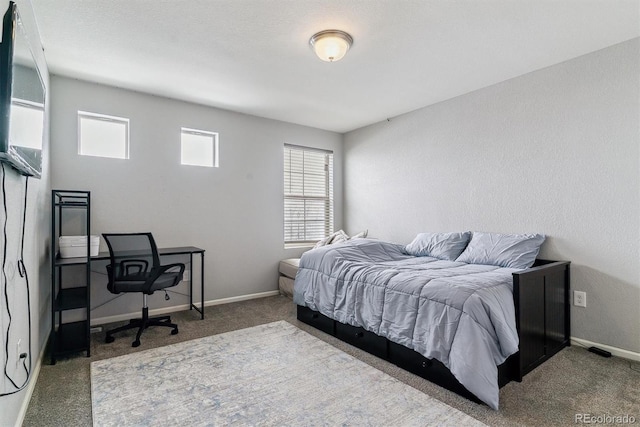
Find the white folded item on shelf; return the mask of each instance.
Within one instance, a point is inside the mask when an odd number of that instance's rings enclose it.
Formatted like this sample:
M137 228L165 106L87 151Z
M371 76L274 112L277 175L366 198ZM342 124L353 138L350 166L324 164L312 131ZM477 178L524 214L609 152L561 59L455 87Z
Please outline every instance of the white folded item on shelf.
M59 243L60 257L65 258L82 257L87 255L87 235L82 235L80 236L59 236ZM99 252L99 236L91 235L90 238L90 256L97 256Z

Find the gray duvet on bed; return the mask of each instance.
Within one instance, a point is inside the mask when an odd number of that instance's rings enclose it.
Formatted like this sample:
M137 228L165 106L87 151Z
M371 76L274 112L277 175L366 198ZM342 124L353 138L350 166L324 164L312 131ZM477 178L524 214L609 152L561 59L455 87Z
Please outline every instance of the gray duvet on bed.
M439 260L431 257L416 257L404 254L402 245L367 239L359 239L308 251L302 256L294 287L294 303L306 306L342 323L360 327L414 350L428 358L434 358L442 362L465 387L492 408L497 410L499 399L497 366L518 350L518 340L512 291L512 274L516 269Z

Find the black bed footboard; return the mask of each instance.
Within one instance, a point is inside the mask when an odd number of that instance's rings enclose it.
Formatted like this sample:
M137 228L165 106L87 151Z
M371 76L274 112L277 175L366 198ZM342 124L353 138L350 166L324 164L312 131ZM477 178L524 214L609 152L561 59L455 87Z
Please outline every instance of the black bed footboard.
M521 381L523 376L548 359L570 343L569 293L570 263L565 261L537 260L533 267L513 274L513 290L517 327L520 343L520 350L498 366L498 383L500 388L512 380ZM428 359L413 350L394 343L363 329L340 323L306 307L297 306L297 319L368 352L387 360L405 369L467 398L481 403L474 395L461 385L446 367L436 360Z
M570 262L564 261L537 260L533 267L513 274L513 291L516 314L516 325L518 330L520 345L512 376L512 380L521 381L522 377L566 346L570 346L570 307L569 303L570 269Z

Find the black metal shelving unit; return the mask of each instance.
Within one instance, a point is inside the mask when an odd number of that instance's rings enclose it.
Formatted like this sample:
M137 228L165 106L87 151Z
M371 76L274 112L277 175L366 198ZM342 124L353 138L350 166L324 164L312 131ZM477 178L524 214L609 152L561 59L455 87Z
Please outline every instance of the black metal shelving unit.
M57 356L86 351L86 356L90 357L90 317L91 245L90 232L91 228L90 217L91 207L89 191L64 190L52 190L51 251L51 264L52 308L51 312L52 320L49 347L51 364L55 364ZM87 247L86 256L74 258L61 258L59 252L59 238L63 233L79 235L86 235ZM84 266L85 271L84 280L70 282L63 272L70 266ZM65 214L72 210L77 213L84 214L83 230L67 230L72 226L79 227L78 221L65 224ZM85 319L69 322L64 322L71 310L82 313L81 317Z

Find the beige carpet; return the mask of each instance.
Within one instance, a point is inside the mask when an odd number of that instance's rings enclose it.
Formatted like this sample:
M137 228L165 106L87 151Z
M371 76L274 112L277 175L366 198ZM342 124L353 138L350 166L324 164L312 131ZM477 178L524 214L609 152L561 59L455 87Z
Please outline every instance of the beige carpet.
M480 426L484 424L370 366L284 321L263 325L153 349L134 354L98 361L91 364L91 382L94 426L161 425L236 425L311 426L316 425L393 426Z
M180 334L172 335L164 328L150 328L143 334L141 347L131 348L135 331L118 337L114 343L106 344L104 332L92 335L91 357L87 358L81 353L62 358L53 366L43 363L22 427L45 427L92 426L89 363L127 354L136 354L150 349L281 320L286 321L341 350L411 386L489 425L497 427L528 426L575 426L575 416L582 413L620 415L630 414L640 421L640 363L628 361L617 357L603 358L576 346L565 349L525 377L522 383L513 382L500 389L500 410L496 411L470 401L383 360L362 351L297 320L295 306L289 298L276 296L228 304L206 307L204 321L195 310L175 313L171 316L180 326ZM113 328L123 323L108 325Z

